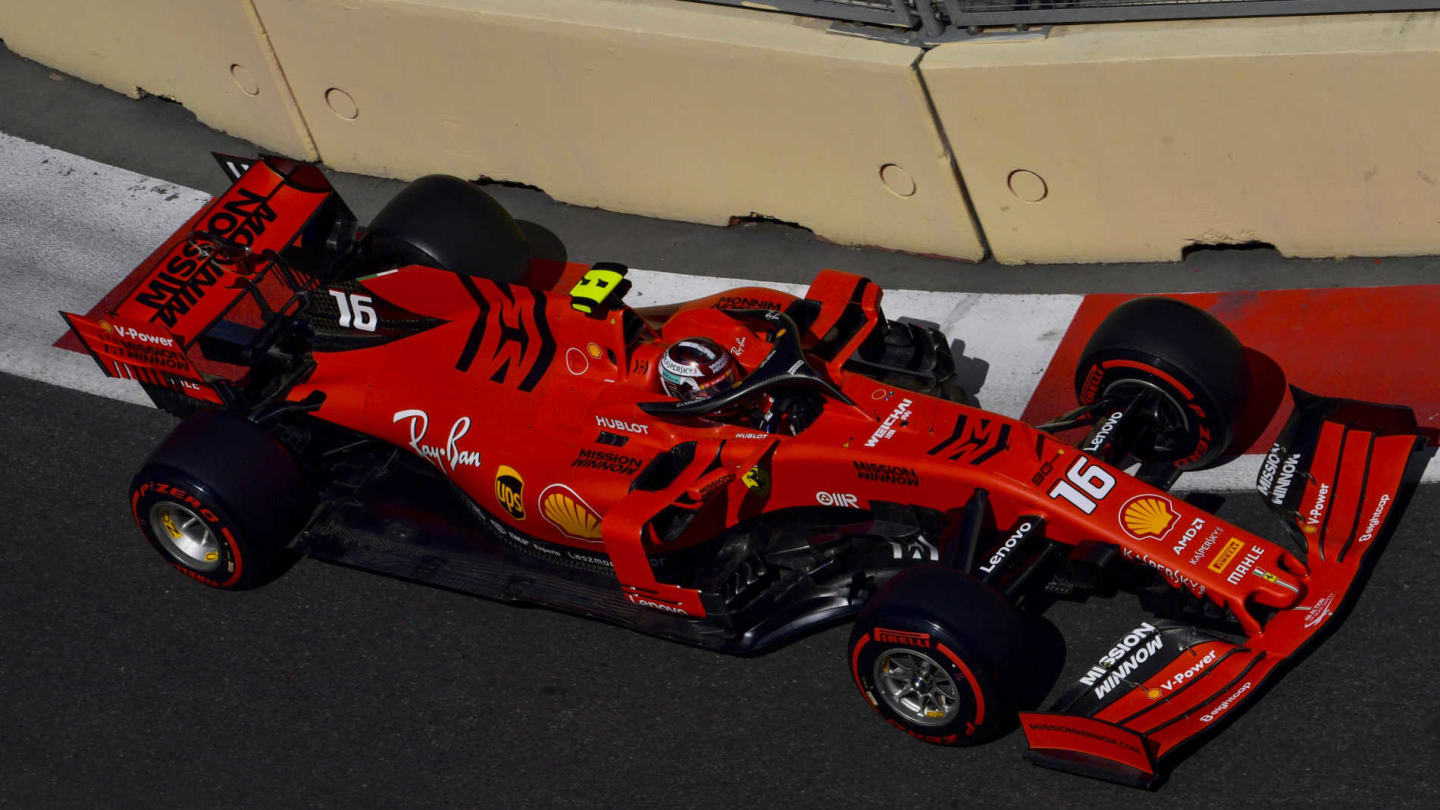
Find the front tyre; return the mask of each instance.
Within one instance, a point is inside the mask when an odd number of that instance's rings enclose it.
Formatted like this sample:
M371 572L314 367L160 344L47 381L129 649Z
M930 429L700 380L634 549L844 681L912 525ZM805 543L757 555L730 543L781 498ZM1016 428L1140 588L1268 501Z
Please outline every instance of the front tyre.
M983 743L1012 726L1016 715L1015 688L1021 677L1020 666L1023 629L1018 615L997 593L962 572L942 567L921 567L901 572L872 597L860 614L851 635L849 658L853 677L863 696L884 719L914 737L935 744L968 745Z
M312 502L300 472L287 450L266 431L233 414L207 410L183 420L134 477L131 490L132 515L146 540L173 567L194 580L212 587L233 590L252 588L271 580L295 560L285 546L302 526Z
M1129 452L1140 461L1172 463L1186 470L1202 469L1221 460L1233 441L1251 382L1245 348L1229 329L1208 313L1189 304L1165 297L1144 297L1123 303L1101 322L1085 346L1075 376L1076 397L1083 406L1105 401L1120 407L1141 397L1149 397L1156 403L1151 416L1152 429Z

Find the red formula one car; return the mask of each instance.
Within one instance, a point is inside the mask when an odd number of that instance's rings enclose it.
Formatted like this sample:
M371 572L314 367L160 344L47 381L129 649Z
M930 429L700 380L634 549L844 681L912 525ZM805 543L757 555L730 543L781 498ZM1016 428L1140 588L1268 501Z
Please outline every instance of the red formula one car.
M718 651L760 652L842 619L856 621L845 660L863 699L895 727L930 743L975 744L1021 724L1036 763L1131 785L1154 786L1187 745L1226 722L1353 597L1357 573L1394 525L1429 443L1409 409L1295 394L1296 408L1260 473L1259 491L1280 521L1274 537L1256 536L1168 492L1184 472L1225 461L1247 398L1248 369L1241 344L1210 315L1168 298L1141 298L1121 307L1092 335L1075 376L1079 408L1039 427L978 409L956 382L948 340L936 330L886 319L875 284L844 272L822 271L802 298L754 287L661 308L629 308L623 265L567 266L558 283L541 288L518 225L477 186L437 175L411 183L363 230L318 171L291 161L224 159L236 182L160 247L100 315L65 317L107 374L141 380L158 405L185 417L139 471L130 497L135 521L155 549L180 573L220 589L258 586L301 554L491 598L536 603ZM1116 593L1137 592L1146 610L1129 633L1081 659L1094 663L1049 710L1028 713L1059 673L1033 618L1057 599ZM671 351L684 343L725 374L688 388L666 385L695 372ZM1056 435L1088 427L1078 445Z

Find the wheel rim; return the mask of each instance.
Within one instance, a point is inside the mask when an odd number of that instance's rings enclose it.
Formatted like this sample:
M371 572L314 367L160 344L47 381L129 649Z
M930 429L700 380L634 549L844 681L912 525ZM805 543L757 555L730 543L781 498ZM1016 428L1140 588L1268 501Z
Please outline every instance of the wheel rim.
M1100 399L1131 400L1148 395L1159 398L1154 412L1157 419L1154 451L1162 453L1172 451L1177 441L1182 441L1191 434L1192 427L1187 410L1169 391L1151 382L1135 379L1120 379L1106 387Z
M209 572L218 568L222 561L221 549L216 535L199 515L184 505L171 501L161 501L151 507L149 517L153 534L169 554L179 562L198 572Z
M956 684L947 671L925 653L906 649L893 649L880 654L874 666L874 679L882 698L888 707L909 722L923 726L938 726L949 722L959 707L960 697Z

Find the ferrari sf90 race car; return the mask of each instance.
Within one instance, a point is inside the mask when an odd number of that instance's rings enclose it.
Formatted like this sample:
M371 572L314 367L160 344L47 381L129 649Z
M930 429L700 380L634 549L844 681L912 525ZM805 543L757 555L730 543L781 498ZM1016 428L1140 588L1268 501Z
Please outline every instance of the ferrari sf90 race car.
M623 264L567 265L531 259L524 232L479 186L437 175L410 183L363 229L316 168L284 159L228 159L234 184L176 231L96 313L64 316L107 375L137 379L159 406L183 418L136 474L128 501L140 532L171 566L194 581L225 590L260 586L303 555L485 597L545 606L719 652L757 653L842 621L854 622L844 661L864 701L895 727L928 743L970 745L1021 726L1034 763L1131 785L1155 787L1185 750L1232 718L1355 597L1357 577L1395 525L1431 442L1409 409L1293 392L1294 409L1259 472L1258 491L1279 522L1268 537L1249 532L1170 492L1183 474L1234 459L1238 423L1252 398L1246 350L1216 318L1172 298L1138 298L1117 308L1092 334L1075 371L1076 409L1038 426L979 409L957 380L949 340L936 329L886 318L877 285L846 272L821 271L802 297L753 286L662 307L629 307ZM1055 600L1137 593L1134 629L1100 649L1076 653L1089 666L1052 706L1032 712L1059 673L1036 619ZM677 399L664 386L668 348L682 341L718 347L739 366L732 380Z

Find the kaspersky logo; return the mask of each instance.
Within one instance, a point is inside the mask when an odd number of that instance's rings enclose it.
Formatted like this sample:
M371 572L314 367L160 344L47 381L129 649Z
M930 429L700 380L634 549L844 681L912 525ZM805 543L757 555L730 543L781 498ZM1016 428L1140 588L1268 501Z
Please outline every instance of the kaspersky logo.
M1120 524L1128 535L1138 540L1149 539L1164 539L1179 517L1167 499L1152 495L1140 495L1129 500L1122 507L1120 513Z

